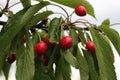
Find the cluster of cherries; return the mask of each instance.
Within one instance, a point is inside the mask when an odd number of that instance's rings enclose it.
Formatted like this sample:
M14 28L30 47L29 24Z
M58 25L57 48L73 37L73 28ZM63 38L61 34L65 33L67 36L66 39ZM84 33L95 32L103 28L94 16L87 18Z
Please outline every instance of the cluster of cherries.
M45 41L41 41L36 44L34 48L35 53L40 56L42 56L47 52L47 48L49 48L46 46L54 46L57 44L55 43L50 42L48 35L48 33L45 37ZM59 43L62 49L66 50L72 47L73 43L73 41L71 37L69 36L66 36L62 37ZM48 58L44 57L41 58L43 59L41 59L44 65L48 65L48 60L49 62Z
M81 5L77 6L75 9L75 13L79 16L85 16L87 13L87 11L85 7ZM95 49L94 44L92 41L87 41L86 44L86 49L92 53L95 53Z
M41 41L37 43L34 47L34 50L36 54L40 56L44 55L47 51L47 46L55 46L56 44L57 43L53 43L49 41L48 33L45 37L45 41ZM73 40L71 36L64 36L60 39L59 43L60 47L65 50L66 50L72 47L73 45ZM87 11L85 7L81 5L80 5L76 7L75 10L76 15L81 16L85 16L87 13ZM89 52L94 53L95 53L95 49L94 44L92 41L87 41L86 44L86 48ZM16 58L15 54L12 54L11 56L7 58L7 62L11 64L12 63L14 62ZM49 62L48 58L44 57L41 58L43 59L41 59L44 65L48 65L48 60ZM26 42L26 38L24 35L22 38L22 42L25 43Z
M48 35L46 35L45 40L45 42L43 41L38 42L35 46L34 49L36 54L39 55L44 55L46 53L47 49L47 45L51 46L55 46L57 44L55 43L51 43L48 38ZM65 36L61 38L59 42L60 47L65 50L66 50L72 47L73 45L73 41L72 37L68 36ZM94 53L95 53L95 49L94 44L92 41L87 41L86 44L86 49L91 52Z
M49 41L48 35L46 35L45 40L46 41L41 41L36 44L34 48L35 53L40 56L44 55L46 53L47 49L47 45L51 46L55 46L56 44L57 43L53 43ZM60 47L65 50L70 49L73 45L73 41L72 37L68 36L64 36L60 39L59 43ZM86 44L86 49L92 53L95 53L95 49L94 44L92 41L87 41ZM48 58L43 57L42 60L42 61L44 65L48 65L48 60L49 62Z

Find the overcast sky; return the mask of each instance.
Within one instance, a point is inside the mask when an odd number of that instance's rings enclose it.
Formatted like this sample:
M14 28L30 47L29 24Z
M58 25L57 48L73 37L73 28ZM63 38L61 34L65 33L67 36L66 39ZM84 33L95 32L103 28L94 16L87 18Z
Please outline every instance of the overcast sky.
M111 23L117 23L119 22L120 24L120 0L88 0L92 5L94 7L96 18L97 16L97 21L93 20L89 19L92 17L87 16L87 18L96 23L96 24L100 24L104 19L109 18L111 21ZM114 63L115 65L118 78L118 80L120 80L120 58L116 52L115 56L115 63ZM11 75L9 80L15 80L14 77L14 69L11 70ZM15 6L18 8L13 7L12 9L16 12L19 11L20 8L21 10L20 5L17 5L19 6ZM74 70L75 75L73 74L74 79L72 80L78 80L80 79L76 77L80 75L76 75L76 71ZM113 28L120 32L120 26L113 26ZM0 0L0 4L5 4L5 1L7 0ZM11 4L12 4L16 2L18 2L18 0L11 0ZM0 77L0 80L4 80L4 79ZM4 20L5 20L5 18L1 19ZM13 68L15 65L14 63ZM115 50L113 51L117 52Z

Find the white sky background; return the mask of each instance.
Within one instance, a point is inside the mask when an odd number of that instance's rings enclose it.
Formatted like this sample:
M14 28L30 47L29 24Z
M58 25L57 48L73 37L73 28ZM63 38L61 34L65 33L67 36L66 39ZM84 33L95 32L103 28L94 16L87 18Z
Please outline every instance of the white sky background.
M112 24L113 23L120 23L120 0L88 0L92 5L94 7L96 18L97 16L97 21L93 19L93 18L88 15L84 18L88 19L91 23L99 24L98 25L104 20L107 18L109 18ZM120 58L116 51L114 49L115 53L115 63L114 63L118 79L119 80L120 80ZM14 76L15 72L15 64L13 64L13 68L11 69L10 74L11 75L9 79L10 80L15 80L15 74ZM79 80L79 76L78 78L79 75L77 73L79 72L73 69L73 71L72 80ZM19 5L16 6L11 9L15 11L15 12L19 11L20 8L21 10L21 6ZM113 26L112 28L116 29L120 34L120 25L117 26ZM5 4L5 1L7 0L0 0L0 4ZM16 3L14 2L18 2L18 0L11 0L11 4ZM78 16L74 15L73 20L78 18ZM4 77L0 76L0 80L5 80ZM72 9L65 8L68 10L66 11L72 11ZM4 18L1 19L0 17L0 20L5 20L5 16ZM54 9L59 12L60 10L58 9ZM49 8L52 9L54 8ZM108 67L109 69L109 66Z

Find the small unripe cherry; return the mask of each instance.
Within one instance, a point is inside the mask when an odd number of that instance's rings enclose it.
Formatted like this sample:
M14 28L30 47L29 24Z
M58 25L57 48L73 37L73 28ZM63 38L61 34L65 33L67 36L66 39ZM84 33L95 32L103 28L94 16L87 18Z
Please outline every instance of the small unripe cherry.
M10 64L12 64L16 59L16 53L12 53L9 57L8 55L6 62Z
M49 41L48 34L45 36L45 41L47 44L47 45L51 46L55 46L56 44L57 43L53 43Z
M41 59L43 64L46 66L48 65L49 59L46 57L42 57Z
M21 40L24 44L26 41L27 40L25 35L24 35Z
M73 39L69 36L66 36L62 37L59 43L61 47L61 48L66 50L72 47L73 43Z
M86 44L86 49L92 53L95 53L95 47L93 42L91 41L87 41Z
M81 5L77 6L75 9L75 13L79 16L85 16L87 13L87 11L85 7Z
M42 55L46 53L47 49L47 44L45 42L41 41L35 45L34 50L37 55Z

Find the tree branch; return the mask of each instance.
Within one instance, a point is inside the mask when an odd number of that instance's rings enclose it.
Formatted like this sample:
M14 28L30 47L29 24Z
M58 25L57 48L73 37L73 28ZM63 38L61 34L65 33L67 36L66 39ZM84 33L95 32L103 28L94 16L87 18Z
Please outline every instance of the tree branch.
M5 25L6 23L7 22L1 21L0 20L0 25Z

